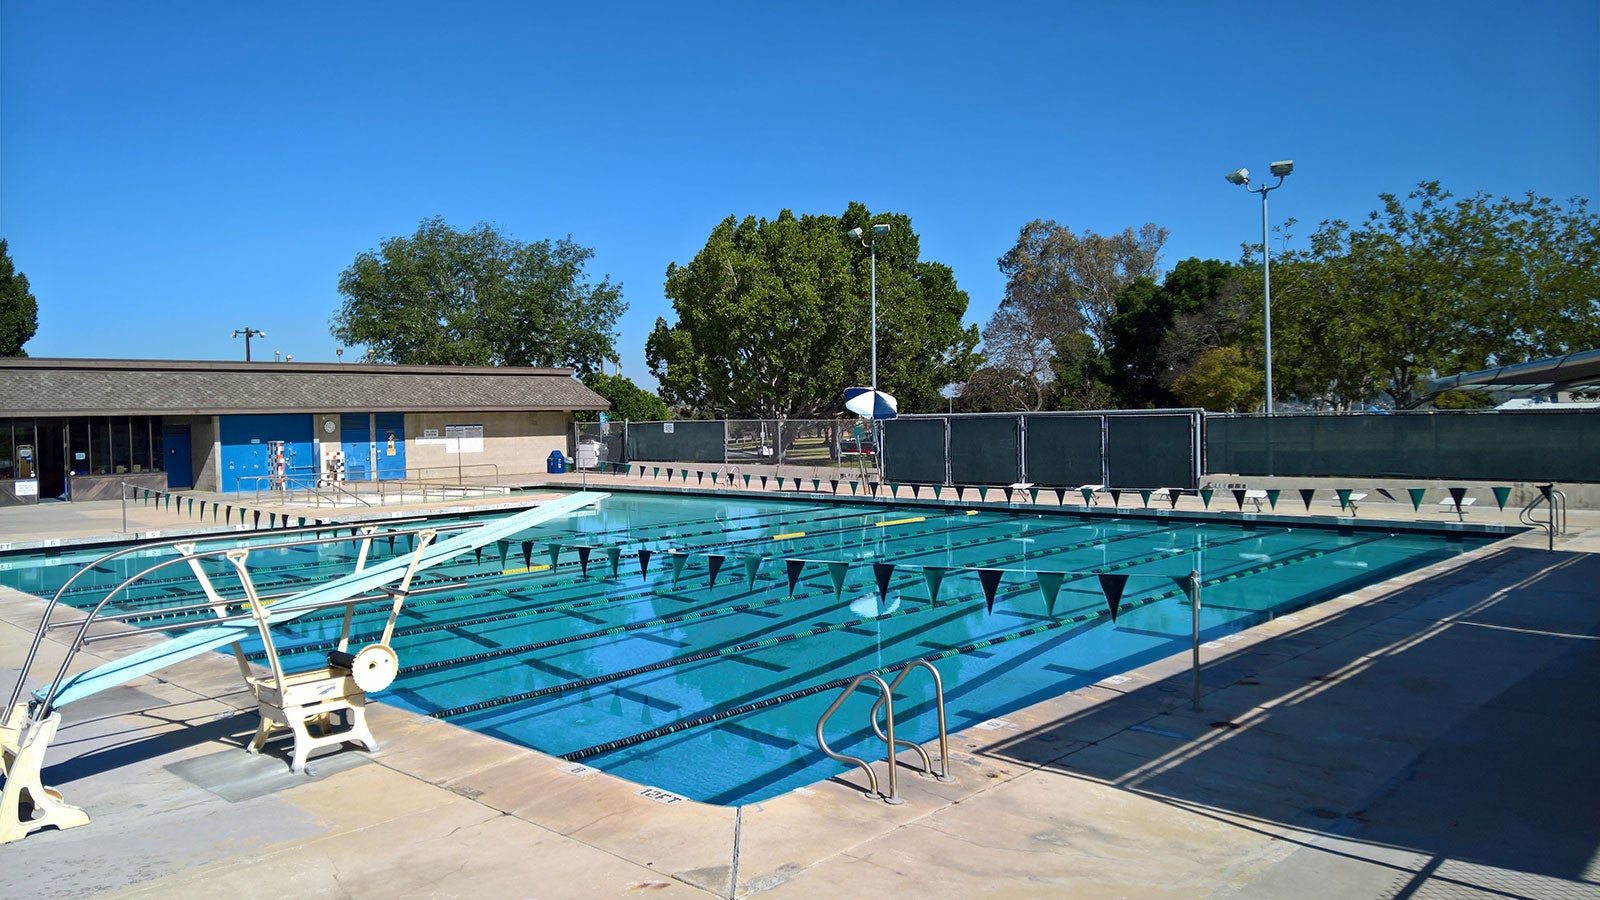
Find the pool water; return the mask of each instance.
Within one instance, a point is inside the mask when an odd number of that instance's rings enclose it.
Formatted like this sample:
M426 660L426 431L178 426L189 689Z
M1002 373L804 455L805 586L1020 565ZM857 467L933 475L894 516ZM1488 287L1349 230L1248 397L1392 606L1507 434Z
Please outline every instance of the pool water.
M598 506L426 571L412 587L459 585L408 601L392 642L401 659L401 676L378 699L693 799L722 804L752 803L832 776L863 777L821 753L813 730L845 680L868 671L890 675L912 660L932 660L944 680L950 731L957 731L1188 648L1192 608L1176 578L1199 573L1202 640L1212 640L1270 618L1481 546L1494 537L1459 531L1446 535L1266 520L1221 522L1181 516L1119 517L1081 510L972 510L957 506L615 494ZM262 591L296 591L351 569L354 545L257 551L250 568ZM0 582L46 597L91 556L66 551L50 558L0 559ZM286 668L318 665L338 633L340 618L332 613L304 617L279 628ZM867 725L874 692L862 689L829 722L827 740L838 751L881 761L884 747ZM917 672L896 691L896 736L924 742L937 736L930 681ZM137 585L119 609L170 608L198 590L185 567L172 567ZM90 606L123 577L151 564L148 558L120 560L73 590L68 602ZM1128 576L1113 623L1101 574ZM407 552L410 540L375 541L376 559ZM382 629L375 607L355 627L369 641ZM210 560L220 587L231 583L222 560Z

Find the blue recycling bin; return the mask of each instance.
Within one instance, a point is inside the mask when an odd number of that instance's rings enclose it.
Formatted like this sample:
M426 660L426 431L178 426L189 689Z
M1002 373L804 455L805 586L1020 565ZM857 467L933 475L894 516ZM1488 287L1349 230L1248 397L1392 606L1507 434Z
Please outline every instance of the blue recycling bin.
M554 450L549 455L547 459L547 473L552 474L562 474L566 472L566 459L561 450Z

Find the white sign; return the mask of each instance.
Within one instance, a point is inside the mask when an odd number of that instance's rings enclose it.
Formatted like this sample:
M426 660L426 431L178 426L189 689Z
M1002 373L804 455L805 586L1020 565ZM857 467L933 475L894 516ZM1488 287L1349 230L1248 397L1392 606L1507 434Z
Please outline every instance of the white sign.
M38 496L38 480L29 480L27 481L18 481L14 482L15 495L19 497L26 496Z
M447 446L447 452L462 454L467 453L483 453L483 443L484 427L480 424L474 425L446 425L445 430L445 438Z
M432 440L440 438L440 431L436 428L423 428L422 440Z
M674 434L674 423L670 422L663 422L663 434Z

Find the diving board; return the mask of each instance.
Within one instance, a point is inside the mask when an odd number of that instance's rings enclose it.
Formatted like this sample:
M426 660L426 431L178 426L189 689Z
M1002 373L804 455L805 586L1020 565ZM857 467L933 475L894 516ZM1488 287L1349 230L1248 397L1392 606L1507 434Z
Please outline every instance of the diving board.
M352 598L383 587L404 577L408 571L420 571L527 529L567 515L608 498L608 493L580 492L466 532L422 549L416 556L408 554L314 587L272 604L266 618L269 625L280 624L327 605ZM222 646L250 637L258 628L256 621L242 620L193 630L63 680L53 692L47 687L33 692L42 705L36 716L42 717L59 707Z

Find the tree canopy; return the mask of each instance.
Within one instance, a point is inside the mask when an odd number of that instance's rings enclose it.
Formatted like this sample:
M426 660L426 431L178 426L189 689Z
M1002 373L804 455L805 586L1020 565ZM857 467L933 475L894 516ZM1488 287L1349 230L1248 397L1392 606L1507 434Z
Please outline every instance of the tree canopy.
M672 418L669 408L659 397L641 388L630 379L620 374L593 373L582 378L583 383L612 404L611 416L615 419L637 422L668 420ZM594 420L597 415L584 413L577 416L581 420Z
M363 251L340 276L338 290L345 300L331 323L331 334L345 343L365 346L367 360L409 364L458 365L565 366L587 373L598 371L602 360L616 358L614 325L627 306L621 299L621 287L604 278L592 284L583 271L594 252L567 239L524 243L506 236L485 222L461 233L437 217L423 221L414 235L384 240L377 252Z
M37 300L31 293L28 280L24 274L15 270L6 239L0 239L0 356L13 357L25 357L24 344L33 337L37 329Z
M665 295L672 300L677 322L659 319L647 343L647 361L660 383L663 400L704 413L765 418L816 418L840 411L844 388L870 384L870 251L846 235L851 228L889 222L892 231L877 240L878 387L896 396L903 412L942 409L941 387L967 379L976 365L977 328L961 324L969 300L947 265L920 259L919 240L907 215L874 213L853 202L842 215L800 215L784 209L774 220L728 217L714 228L703 249L686 265L668 265Z

